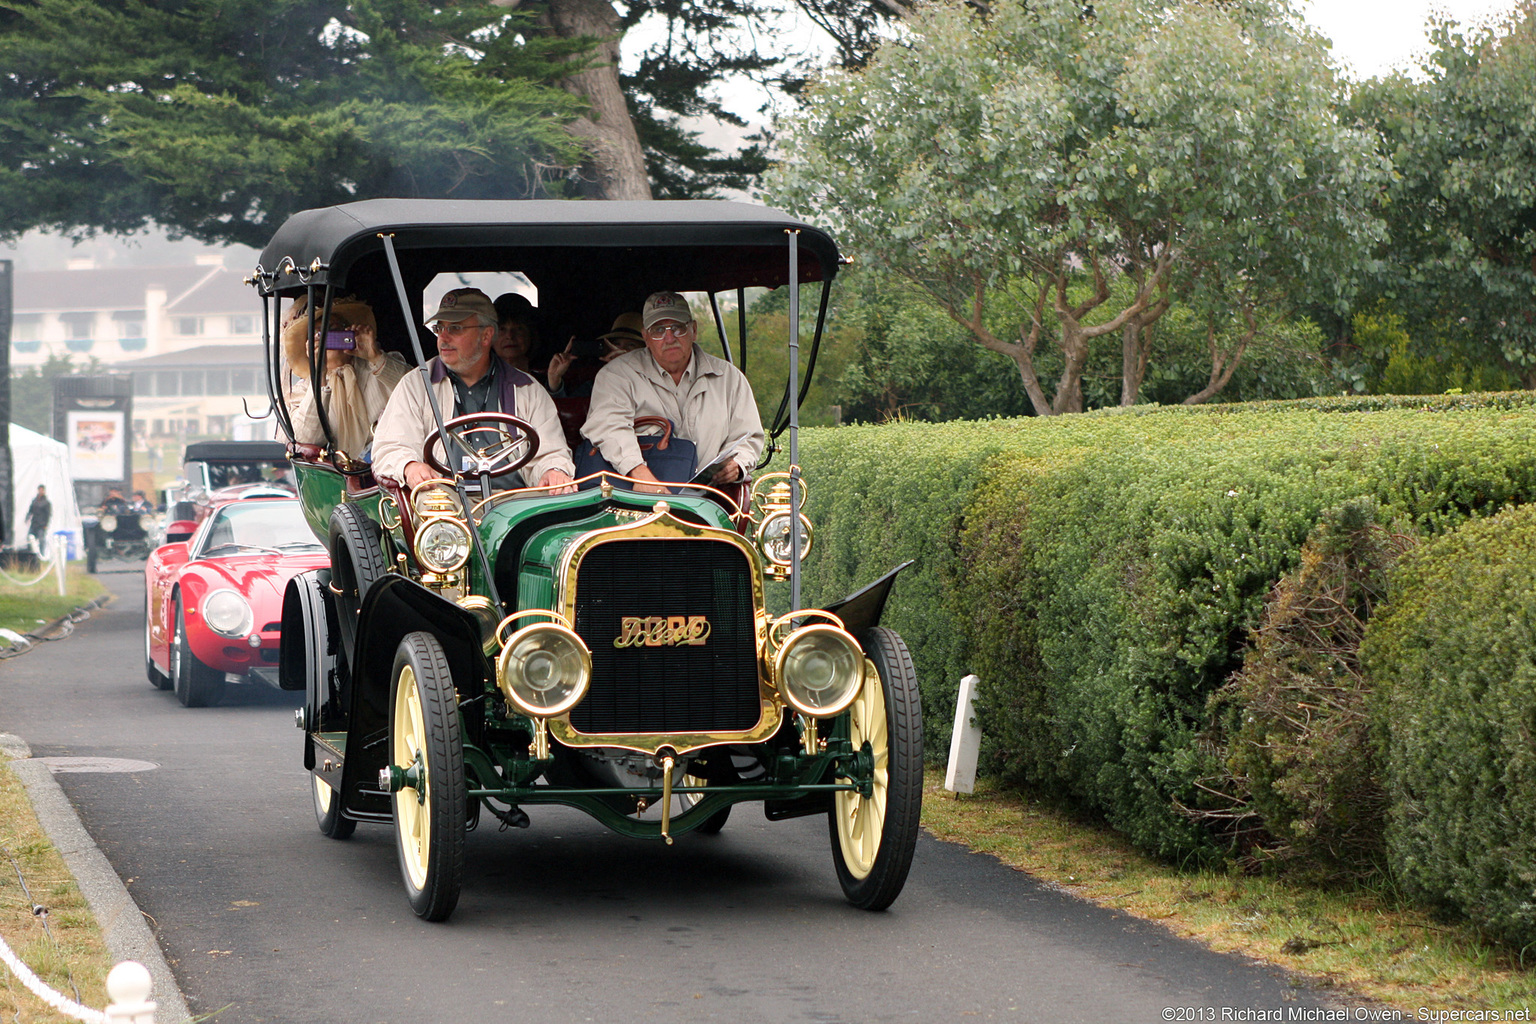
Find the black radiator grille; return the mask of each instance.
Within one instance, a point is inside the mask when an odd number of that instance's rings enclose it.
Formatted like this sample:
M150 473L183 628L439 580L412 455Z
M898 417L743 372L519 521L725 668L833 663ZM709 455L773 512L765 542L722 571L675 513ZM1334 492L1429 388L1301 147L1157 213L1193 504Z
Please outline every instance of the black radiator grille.
M745 552L726 541L639 539L604 543L585 555L578 568L575 629L593 652L593 678L590 692L570 714L571 725L585 734L632 733L731 732L753 729L760 719L752 574ZM703 645L615 646L613 641L622 636L624 618L705 616L711 629Z

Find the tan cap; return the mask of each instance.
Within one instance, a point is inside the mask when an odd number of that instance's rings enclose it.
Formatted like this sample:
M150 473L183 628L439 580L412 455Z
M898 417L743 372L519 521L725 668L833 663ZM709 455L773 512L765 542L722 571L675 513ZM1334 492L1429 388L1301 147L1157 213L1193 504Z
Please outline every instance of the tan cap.
M685 324L692 323L694 318L690 307L685 299L677 293L668 291L652 293L645 301L643 308L643 329L648 330L657 323L666 320L670 320Z
M442 297L438 309L427 318L427 323L441 322L458 323L476 317L481 326L498 326L499 318L491 299L478 288L466 287L451 290Z

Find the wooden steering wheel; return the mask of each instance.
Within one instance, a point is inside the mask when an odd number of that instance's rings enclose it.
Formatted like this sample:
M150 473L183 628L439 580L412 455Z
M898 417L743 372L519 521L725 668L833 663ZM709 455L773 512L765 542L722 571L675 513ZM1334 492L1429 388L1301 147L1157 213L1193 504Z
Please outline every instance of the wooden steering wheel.
M434 471L451 478L458 473L439 457L438 452L447 453L446 439L468 455L474 465L464 472L474 476L486 475L499 476L515 471L528 463L538 453L539 443L537 431L531 423L511 415L497 412L483 412L460 416L445 422L441 431L434 430L424 444L423 459ZM483 442L470 441L466 435L487 432L495 435Z

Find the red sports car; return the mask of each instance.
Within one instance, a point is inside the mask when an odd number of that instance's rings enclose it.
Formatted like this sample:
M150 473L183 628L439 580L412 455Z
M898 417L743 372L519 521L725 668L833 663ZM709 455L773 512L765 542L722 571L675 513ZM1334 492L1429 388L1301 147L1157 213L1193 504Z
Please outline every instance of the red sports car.
M164 544L150 555L145 568L146 592L145 660L149 681L159 689L174 688L179 701L187 707L208 706L221 698L227 683L261 682L276 686L282 601L287 582L298 573L329 565L329 555L307 526L300 503L294 498L248 498L217 505L186 542Z

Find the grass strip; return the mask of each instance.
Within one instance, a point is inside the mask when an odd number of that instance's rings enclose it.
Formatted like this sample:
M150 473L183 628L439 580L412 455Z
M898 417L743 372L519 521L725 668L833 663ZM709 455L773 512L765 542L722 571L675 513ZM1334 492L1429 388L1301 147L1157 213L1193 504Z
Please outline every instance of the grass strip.
M944 790L942 772L927 772L922 824L936 838L963 844L1076 896L1153 921L1218 951L1240 953L1278 966L1345 993L1403 1011L1406 1020L1422 1019L1420 1010L1520 1010L1536 1006L1536 973L1520 964L1518 954L1484 941L1467 925L1440 920L1390 893L1353 887L1325 888L1273 878L1206 870L1185 870L1145 857L1113 830L980 779L975 794L956 796Z
M101 1008L107 1004L105 978L112 965L100 928L62 858L39 825L23 785L9 767L9 760L0 754L0 936L39 977L61 994L86 1006ZM30 1024L61 1024L71 1020L37 998L5 967L0 964L0 1021ZM47 908L46 920L33 912L34 902Z
M108 592L107 588L95 577L84 570L84 563L69 563L66 579L66 594L59 596L56 579L52 577L30 586L21 586L0 577L0 627L24 634L60 617ZM19 575L11 571L12 576L23 579L36 578L37 572Z

